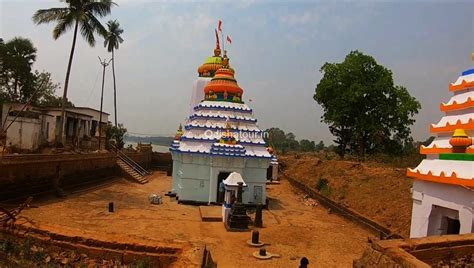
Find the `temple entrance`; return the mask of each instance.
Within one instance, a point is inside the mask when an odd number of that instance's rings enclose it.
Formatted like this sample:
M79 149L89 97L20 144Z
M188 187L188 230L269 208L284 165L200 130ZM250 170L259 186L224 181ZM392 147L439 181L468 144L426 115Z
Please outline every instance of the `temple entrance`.
M438 235L455 234L459 234L460 230L459 211L439 206L433 205L429 218L428 231L428 235Z
M272 181L273 175L273 167L271 164L267 169L267 177L266 175L267 180L268 180Z
M447 223L447 227L446 234L459 234L460 232L460 221L457 219L453 219L448 217L444 217L447 219L445 219Z
M220 182L223 182L230 174L230 172L221 172L218 174L217 183L217 191L216 202L218 203L222 203L224 202L225 190L223 183Z

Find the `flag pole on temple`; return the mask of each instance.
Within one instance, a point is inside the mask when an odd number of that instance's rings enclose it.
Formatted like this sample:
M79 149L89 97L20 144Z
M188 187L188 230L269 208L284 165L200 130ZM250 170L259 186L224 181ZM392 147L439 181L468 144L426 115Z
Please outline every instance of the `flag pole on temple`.
M222 46L223 46L222 50L225 51L225 42L223 38L222 24L222 20L219 20L218 23L218 30L221 34Z

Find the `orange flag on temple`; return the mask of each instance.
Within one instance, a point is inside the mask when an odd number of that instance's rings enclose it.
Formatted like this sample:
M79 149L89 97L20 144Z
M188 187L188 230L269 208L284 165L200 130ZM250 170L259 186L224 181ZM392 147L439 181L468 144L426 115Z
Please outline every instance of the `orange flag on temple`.
M231 45L232 41L231 39L230 36L227 36L226 41L227 39L227 43L228 41Z
M218 23L218 31L221 32L222 32L222 20L219 20Z

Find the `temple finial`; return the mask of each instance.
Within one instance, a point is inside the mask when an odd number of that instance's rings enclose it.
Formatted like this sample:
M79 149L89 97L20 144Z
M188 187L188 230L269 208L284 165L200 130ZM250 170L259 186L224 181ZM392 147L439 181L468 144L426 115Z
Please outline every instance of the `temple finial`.
M216 48L214 50L214 56L219 57L221 55L221 51L220 46L219 37L217 31L217 29L215 29L216 41Z
M222 63L225 68L228 68L229 66L229 58L227 56L227 52L228 51L224 50L223 61Z

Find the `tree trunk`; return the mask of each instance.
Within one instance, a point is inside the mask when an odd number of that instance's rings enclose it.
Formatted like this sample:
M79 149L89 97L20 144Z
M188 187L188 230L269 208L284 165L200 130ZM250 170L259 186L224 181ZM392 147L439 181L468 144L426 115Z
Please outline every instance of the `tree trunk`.
M113 75L114 93L114 108L115 122L115 126L116 128L118 123L117 120L117 113L116 90L116 86L115 69L115 63L114 50L112 47L112 69Z
M360 150L360 160L363 161L365 157L366 144L366 140L365 135L362 131L360 138L360 142L359 146Z
M19 101L18 86L18 77L15 77L14 88L14 93L15 99L14 98L15 103L17 101Z
M60 141L64 146L66 141L64 132L65 130L66 121L67 121L65 117L65 111L67 100L67 95L69 80L72 63L74 54L77 36L78 26L78 21L76 20L73 37L73 39L68 65L66 75L64 87L62 100L61 107L61 127L59 130L59 139ZM58 142L56 139L56 144L58 144Z
M104 84L105 82L105 69L107 65L107 62L106 64L105 61L102 63L103 69L102 83L101 92L101 98L100 107L99 126L99 151L101 150L102 126L102 122L103 104Z

